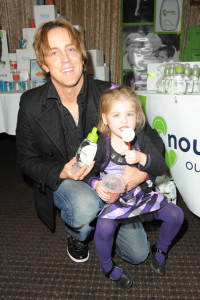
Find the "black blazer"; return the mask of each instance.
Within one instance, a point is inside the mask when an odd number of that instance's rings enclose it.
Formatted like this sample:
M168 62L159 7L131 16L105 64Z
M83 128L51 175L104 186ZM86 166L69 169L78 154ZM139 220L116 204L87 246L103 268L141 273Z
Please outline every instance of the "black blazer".
M68 161L64 133L59 110L56 103L58 95L56 90L50 79L47 83L39 87L24 92L21 97L16 133L17 159L21 167L23 173L29 176L35 182L35 207L39 216L48 226L53 232L55 225L53 197L53 191L57 189L59 175L64 166ZM83 126L83 135L85 138L93 126L97 126L98 118L98 101L101 94L112 85L111 83L92 79L87 77L84 73L84 83L81 92L87 102L87 109Z

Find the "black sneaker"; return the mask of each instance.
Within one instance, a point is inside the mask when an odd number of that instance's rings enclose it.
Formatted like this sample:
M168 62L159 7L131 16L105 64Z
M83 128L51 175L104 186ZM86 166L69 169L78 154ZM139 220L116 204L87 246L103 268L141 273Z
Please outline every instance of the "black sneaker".
M69 237L68 240L68 244L67 251L70 258L74 261L79 263L80 262L86 262L89 258L89 248L87 244L83 242L77 240L71 237Z

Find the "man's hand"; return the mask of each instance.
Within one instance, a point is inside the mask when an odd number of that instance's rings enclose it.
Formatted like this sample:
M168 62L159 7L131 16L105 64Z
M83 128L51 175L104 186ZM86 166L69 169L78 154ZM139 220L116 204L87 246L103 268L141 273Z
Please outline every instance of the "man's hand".
M85 165L79 169L78 170L75 174L74 172L73 174L72 167L75 163L76 162L76 158L75 157L67 163L64 167L60 174L59 178L62 179L66 179L81 180L91 171L94 165L95 161L93 161L89 167L86 165Z
M126 187L124 191L122 193L130 190L134 188L147 179L147 173L143 171L140 171L138 168L134 167L126 167L124 170L124 174L122 176L124 180L126 183Z

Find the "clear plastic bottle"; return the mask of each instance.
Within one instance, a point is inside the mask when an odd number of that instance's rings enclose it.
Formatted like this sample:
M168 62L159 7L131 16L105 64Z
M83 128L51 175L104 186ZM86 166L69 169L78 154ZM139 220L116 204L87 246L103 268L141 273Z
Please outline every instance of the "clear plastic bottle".
M160 82L158 87L158 91L163 94L165 93L165 79L168 71L167 68L167 64L165 67L163 76L162 77L162 81L160 78Z
M182 65L180 64L179 63L178 67L175 68L175 71L174 78L172 86L173 86L172 91L173 94L185 94L186 90L186 83L184 79L184 69Z
M193 88L192 93L199 94L200 90L199 83L199 67L198 65L194 65L193 67L192 76L191 75L193 82Z
M170 94L171 94L173 86L172 86L174 78L174 64L172 63L170 64L169 65L169 70L168 74L169 73L167 77L166 84L166 92Z
M184 73L184 79L186 83L186 94L188 94L192 93L193 87L193 81L191 77L191 71L190 64L188 63L185 64Z
M169 64L166 64L164 71L164 74L160 84L159 91L159 92L164 93L166 92L166 80L168 79L169 71Z
M89 166L92 162L94 159L97 149L98 134L97 133L97 127L93 127L92 131L88 134L87 138L83 140L78 149L76 155L76 162L73 166L72 169L72 173L75 173L85 164Z

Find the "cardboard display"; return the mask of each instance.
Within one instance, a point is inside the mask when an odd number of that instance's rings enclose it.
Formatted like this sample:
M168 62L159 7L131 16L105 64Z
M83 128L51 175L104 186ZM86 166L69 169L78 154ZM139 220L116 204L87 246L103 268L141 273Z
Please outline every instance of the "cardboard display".
M34 6L34 13L35 25L37 29L41 24L46 23L46 22L55 20L57 16L57 7L54 5L38 5Z

